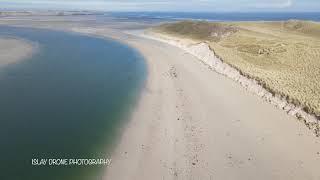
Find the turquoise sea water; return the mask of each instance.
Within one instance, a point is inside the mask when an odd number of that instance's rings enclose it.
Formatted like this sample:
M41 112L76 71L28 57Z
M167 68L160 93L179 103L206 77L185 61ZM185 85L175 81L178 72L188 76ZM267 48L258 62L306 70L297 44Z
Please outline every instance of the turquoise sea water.
M110 152L117 136L117 131L125 121L130 108L134 103L143 85L145 74L145 66L142 56L134 50L127 46L115 41L55 31L25 28L6 27L0 26L0 36L14 36L23 38L39 44L39 51L31 57L16 64L9 65L0 69L0 141L1 147L0 180L7 180L65 180L98 179L100 170L105 166L35 166L31 165L31 159L68 158L110 158Z

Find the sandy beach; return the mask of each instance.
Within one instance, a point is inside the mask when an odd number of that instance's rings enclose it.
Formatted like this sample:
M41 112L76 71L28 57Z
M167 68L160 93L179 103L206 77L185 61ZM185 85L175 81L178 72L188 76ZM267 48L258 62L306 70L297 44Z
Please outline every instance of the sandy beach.
M36 48L35 44L31 44L31 43L24 40L11 37L1 37L0 35L0 67L2 67L9 64L16 63L30 56L35 52L37 48Z
M239 83L247 90L262 98L268 103L272 104L300 120L318 136L320 135L319 118L320 118L319 99L319 86L318 81L319 77L319 62L317 61L319 52L319 33L320 27L318 22L290 20L289 21L267 22L260 21L252 22L222 22L218 23L187 21L165 24L153 28L146 33L139 33L145 37L155 39L176 46L197 57L215 71Z
M280 180L286 179L299 180L315 180L320 179L320 140L306 127L293 117L245 90L237 83L213 71L195 57L178 48L166 43L122 33L119 29L111 29L105 26L101 27L80 27L62 24L61 29L117 39L137 49L145 58L148 69L148 77L140 99L133 112L130 121L122 130L120 139L112 155L112 164L106 168L103 180L168 180L173 179L180 180L206 180L221 179L228 180L269 179ZM44 24L40 26L37 23L36 27L49 27L50 23Z
M136 48L144 55L148 65L149 74L144 92L128 126L124 129L122 138L112 157L113 161L111 166L107 170L105 179L225 179L320 179L320 174L317 168L320 164L319 139L301 123L280 110L242 89L240 85L213 71L193 56L176 47L157 41L127 35L121 39Z

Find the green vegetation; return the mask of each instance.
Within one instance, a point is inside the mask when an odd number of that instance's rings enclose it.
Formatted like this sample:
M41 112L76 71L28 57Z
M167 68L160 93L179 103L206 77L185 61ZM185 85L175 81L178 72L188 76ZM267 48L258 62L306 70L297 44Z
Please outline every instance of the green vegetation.
M182 21L184 22L171 23L160 25L160 26L156 28L156 30L163 31L173 34L191 38L199 40L213 41L216 42L220 40L221 38L229 35L233 33L237 32L237 29L231 26L221 25L223 24L217 23L207 23L203 21Z
M238 69L245 75L257 80L273 93L287 97L287 100L297 105L302 105L307 112L320 116L320 24L315 22L292 20L283 22L240 22L224 23L194 22L188 21L161 25L155 31L170 35L178 36L198 42L206 41L220 58L225 62Z

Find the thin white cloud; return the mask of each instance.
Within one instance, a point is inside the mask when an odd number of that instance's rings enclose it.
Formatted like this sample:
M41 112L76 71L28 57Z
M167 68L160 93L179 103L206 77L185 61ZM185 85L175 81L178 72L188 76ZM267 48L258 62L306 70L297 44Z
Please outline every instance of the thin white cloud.
M254 11L252 12L273 11L319 11L320 7L320 0L0 0L0 8L25 9L54 9L77 10L91 10L114 11L197 11L216 12L220 11L225 12L247 12Z
M145 7L169 6L173 3L169 1L147 1L149 2L141 1L114 1L94 0L90 1L80 0L68 0L70 1L64 0L66 1L60 0L27 0L0 0L0 6L2 2L8 6L17 7L33 7L38 8L36 7L56 8L61 9L59 8L74 9L97 10L111 10L113 9L122 10L139 9Z
M0 0L0 5L4 2L7 6L9 5L12 7L23 7L30 8L28 7L39 8L43 7L48 8L52 8L59 9L63 8L70 9L96 10L109 10L132 11L141 11L148 10L163 11L170 10L168 11L180 10L178 11L185 10L196 8L201 9L201 4L213 2L209 0L191 0L187 3L183 0L153 0L149 1L145 0L90 0Z
M260 0L260 2L254 3L253 3L252 7L260 9L278 9L291 7L293 4L292 0L268 0L270 1L264 0Z

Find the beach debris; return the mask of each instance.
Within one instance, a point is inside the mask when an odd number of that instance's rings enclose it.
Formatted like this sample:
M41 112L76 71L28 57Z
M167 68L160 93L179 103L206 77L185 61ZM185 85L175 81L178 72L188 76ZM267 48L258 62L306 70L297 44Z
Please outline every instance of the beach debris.
M173 66L172 66L169 71L171 77L173 78L177 78L178 76L177 71L176 73L176 68Z

